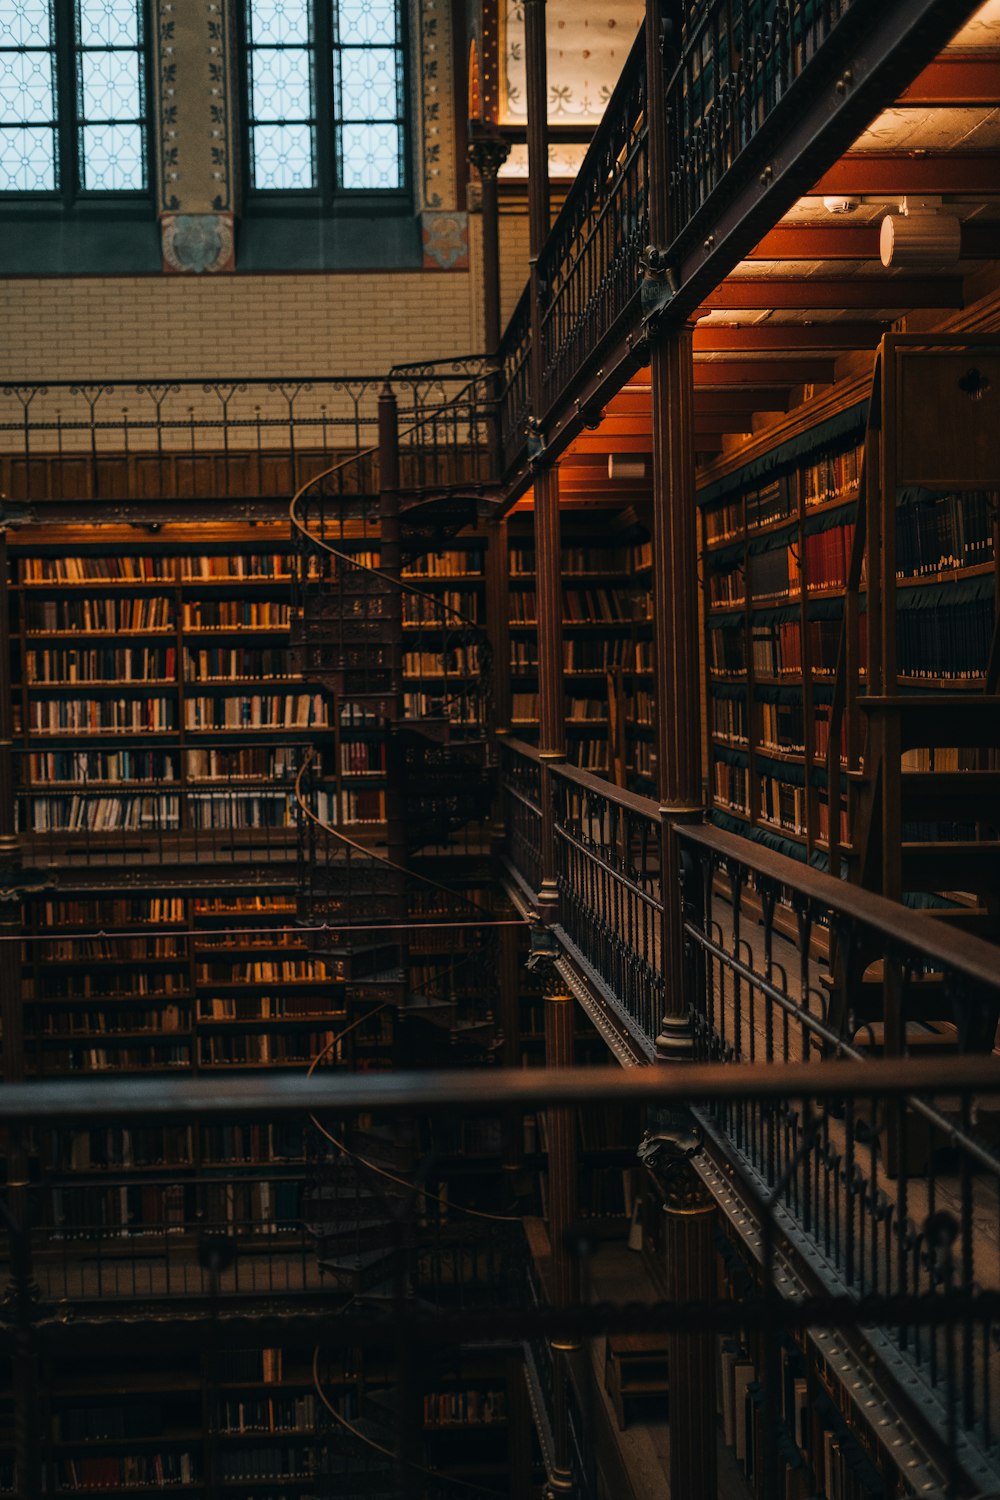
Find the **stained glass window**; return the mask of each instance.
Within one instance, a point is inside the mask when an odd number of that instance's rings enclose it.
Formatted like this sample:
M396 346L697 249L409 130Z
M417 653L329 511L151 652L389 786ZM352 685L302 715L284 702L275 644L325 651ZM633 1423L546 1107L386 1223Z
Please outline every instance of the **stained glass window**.
M403 186L404 113L401 0L247 0L248 105L252 186L264 190L395 190Z
M71 6L62 0L0 0L0 192L139 192L146 188L146 124L145 119L143 10L141 0L76 0Z

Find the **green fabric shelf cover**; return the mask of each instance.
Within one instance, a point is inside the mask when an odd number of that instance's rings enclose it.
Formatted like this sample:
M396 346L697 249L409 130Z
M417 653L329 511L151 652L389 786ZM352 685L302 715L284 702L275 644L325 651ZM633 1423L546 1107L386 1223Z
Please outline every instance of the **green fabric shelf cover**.
M749 762L748 752L744 751L713 745L713 754L715 759L730 765L747 768Z
M744 619L742 615L726 614L728 615L709 614L706 619L707 628L713 630L722 630L727 628L736 629L743 629Z
M710 688L710 694L713 699L738 700L746 698L746 684L737 684L713 683Z
M842 505L828 511L811 514L807 511L804 522L804 530L806 535L820 534L854 522L857 510L857 501L850 501Z
M752 613L752 624L778 624L790 622L799 619L799 609L798 604L754 609Z
M897 610L930 609L972 603L992 598L994 591L993 574L985 574L966 580L960 580L896 589Z
M714 573L724 572L739 564L743 558L743 541L706 553L706 560L709 570Z
M786 467L793 467L800 458L821 454L825 449L842 446L847 438L863 439L869 404L867 398L749 462L739 470L700 490L697 496L698 506L705 506L730 495L738 494L749 485Z
M801 684L780 685L776 684L754 684L754 695L756 701L768 703L799 703L802 698L803 688ZM818 702L827 703L832 700L833 692L832 683L817 683L812 686L813 699Z
M792 517L787 524L763 535L749 538L747 545L747 551L749 556L759 556L778 548L784 548L796 540L798 524L797 518Z

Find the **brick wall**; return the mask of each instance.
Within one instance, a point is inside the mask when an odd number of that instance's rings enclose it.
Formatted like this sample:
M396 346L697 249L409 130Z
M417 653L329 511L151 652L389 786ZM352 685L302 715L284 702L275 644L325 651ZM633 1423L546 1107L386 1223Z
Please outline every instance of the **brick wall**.
M380 373L393 363L465 353L481 347L477 297L473 295L470 272L415 272L380 274L223 275L208 277L17 278L0 283L0 312L5 332L4 380L215 377L233 375Z

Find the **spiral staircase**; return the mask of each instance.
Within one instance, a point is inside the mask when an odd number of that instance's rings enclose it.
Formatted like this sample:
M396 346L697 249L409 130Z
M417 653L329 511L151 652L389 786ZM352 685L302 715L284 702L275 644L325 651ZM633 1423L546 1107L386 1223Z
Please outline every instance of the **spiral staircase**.
M477 362L455 395L419 400L417 412L400 414L388 381L379 403L379 442L303 485L291 503L294 551L292 644L296 668L330 697L335 731L306 757L295 784L299 823L298 914L312 948L332 965L349 1033L380 1038L359 1058L349 1040L324 1066L373 1068L489 1065L498 1044L494 990L497 968L488 908L437 878L449 841L483 825L492 804L494 764L490 734L491 672L489 640L482 626L403 574L477 522L489 497L490 374ZM450 1213L447 1201L427 1186L436 1182L434 1150L419 1122L406 1126L372 1119L313 1122L324 1141L314 1161L304 1211L331 1294L384 1316L401 1302L428 1309L447 1305L470 1287L468 1272L495 1233L520 1227ZM399 1493L391 1390L383 1398L377 1384L364 1387L349 1426L334 1413L318 1460L317 1493L342 1497ZM384 771L384 819L361 827L321 815L342 805L330 791L343 734L372 742ZM425 669L419 685L405 675L406 653L417 653ZM463 1486L443 1481L442 1492L461 1496ZM469 1242L456 1259L452 1241Z

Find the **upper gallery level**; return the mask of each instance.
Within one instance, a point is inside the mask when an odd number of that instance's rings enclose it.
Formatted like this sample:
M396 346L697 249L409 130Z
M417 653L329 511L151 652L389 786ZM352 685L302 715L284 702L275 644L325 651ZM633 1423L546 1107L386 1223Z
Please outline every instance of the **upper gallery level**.
M534 327L531 292L526 288L502 337L501 465L513 493L529 483L529 419L532 455L556 457L584 426L594 426L610 397L647 362L650 338L686 322L695 322L695 421L704 458L725 450L728 433L750 431L751 415L738 427L707 419L720 411L717 391L734 394L744 415L780 411L864 364L882 332L906 319L917 329L969 305L989 290L996 221L1000 7L996 4L868 3L864 0L763 0L738 7L714 0L702 5L662 5L660 42L650 49L644 30L637 36L597 131L540 252ZM542 344L532 391L532 338Z

